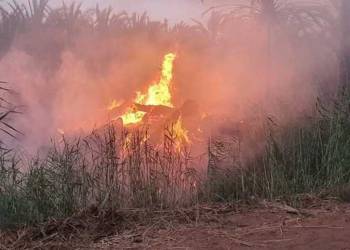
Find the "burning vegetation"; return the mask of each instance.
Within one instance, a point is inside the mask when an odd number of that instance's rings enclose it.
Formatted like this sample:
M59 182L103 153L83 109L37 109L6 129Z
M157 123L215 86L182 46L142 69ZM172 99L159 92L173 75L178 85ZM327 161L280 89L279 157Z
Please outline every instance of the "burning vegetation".
M350 181L349 124L349 60L348 17L338 4L265 0L243 3L234 1L207 9L200 21L173 23L153 20L145 14L130 14L106 8L85 9L80 5L75 4L52 7L47 0L31 0L28 4L12 1L7 4L1 2L0 15L0 71L4 93L0 100L4 110L0 118L2 135L0 153L0 227L41 222L48 219L65 217L87 207L97 206L100 210L132 207L171 208L190 205L198 202L244 200L250 197L291 200L303 193L320 193L328 189L336 189L339 194ZM347 1L343 1L343 8L349 8Z
M122 124L124 128L128 128L132 127L135 130L147 126L151 131L151 135L158 133L155 137L159 139L159 134L164 131L158 128L162 128L170 127L173 133L175 144L175 150L180 151L185 147L189 145L191 141L189 137L189 131L184 127L183 123L182 112L176 109L173 103L172 92L173 68L176 57L176 53L167 53L164 57L159 81L148 86L145 92L137 91L136 96L130 107L127 107L123 114L113 119L113 120ZM122 104L114 99L107 109L111 112L116 111ZM145 138L145 140L150 138ZM160 143L159 141L155 143Z
M166 107L173 108L171 92L171 83L173 76L173 65L176 55L172 53L168 53L170 54L165 55L164 60L162 66L162 70L160 79L158 83L153 84L149 86L145 94L140 93L142 92L137 92L137 96L134 101L134 105L138 104L140 108L142 106L146 106L151 109L156 108ZM137 105L128 109L121 117L124 125L137 124L143 121L144 117L149 112L145 111L139 111Z

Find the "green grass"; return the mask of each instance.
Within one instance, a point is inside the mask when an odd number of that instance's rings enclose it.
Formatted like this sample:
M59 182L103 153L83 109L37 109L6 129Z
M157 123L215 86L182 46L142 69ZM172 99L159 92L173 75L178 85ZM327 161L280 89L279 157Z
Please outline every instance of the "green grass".
M350 183L350 111L347 97L343 95L336 102L326 107L318 105L314 116L297 124L282 127L268 119L265 134L265 145L262 152L258 153L254 159L250 160L246 166L232 168L222 171L210 185L211 198L219 200L234 200L255 197L271 199L289 199L298 195L308 193L314 194L327 193L334 196L339 196L338 191Z
M4 228L43 222L51 218L63 218L69 216L78 211L94 206L101 208L126 208L130 207L157 208L170 208L192 204L195 194L193 184L196 179L196 173L186 155L174 153L173 147L175 147L170 134L166 138L163 150L157 150L150 145L148 141L143 142L147 131L137 131L130 133L117 134L114 127L107 126L103 130L95 132L85 138L68 142L65 138L58 144L54 144L45 156L38 159L34 159L27 165L22 161L5 154L2 155L0 178L0 227Z
M348 184L350 176L349 123L348 96L340 95L337 102L324 107L319 105L313 117L289 126L280 126L277 121L267 121L262 131L264 146L246 160L239 157L223 170L209 173L209 178L200 180L189 155L173 153L173 138L169 130L162 149L158 150L147 141L142 142L147 131L118 134L111 125L101 131L96 131L86 138L72 140L65 138L53 144L45 156L27 161L18 158L16 153L0 149L0 227L11 227L42 222L52 218L63 218L92 205L102 208L126 208L130 207L167 208L190 205L195 202L244 200L252 198L285 199L305 193L335 192ZM113 14L109 9L84 11L78 3L56 9L49 8L46 0L30 2L33 7L20 5L13 2L1 13L0 28L4 43L0 50L0 57L10 51L11 46L30 55L34 58L38 68L48 68L51 76L61 69L61 56L63 52L75 51L82 37L105 43L101 37L108 37L113 45L102 57L95 58L91 53L81 55L88 68L102 74L97 77L106 78L106 69L110 69L111 57L125 54L125 44L136 39L147 48L157 48L160 54L178 42L192 58L210 52L201 62L211 61L212 65L204 62L200 71L205 71L218 64L213 58L218 58L231 65L226 59L228 44L237 42L235 38L231 40L232 29L226 29L233 19L232 28L237 25L234 16L215 13L209 18L208 25L188 25L184 23L172 26L165 22L153 22L145 15ZM321 34L315 29L314 34L320 42L320 55L332 59L334 51L320 37L326 37L335 29L321 26ZM192 82L194 73L190 69L188 78L181 77L183 82ZM43 39L32 41L32 34L41 33ZM301 44L313 44L314 40L304 37ZM5 124L0 124L11 132L19 132ZM56 49L54 54L45 50L53 45ZM295 27L289 31L299 34L299 28ZM300 53L311 48L302 46ZM239 147L235 153L244 154ZM55 34L63 34L58 36L52 34L52 26ZM246 28L245 24L237 27ZM115 35L119 41L114 41ZM255 72L254 66L250 71Z
M42 222L50 218L63 218L92 205L102 208L140 207L147 208L173 208L177 206L185 206L199 201L230 201L257 198L290 200L298 195L307 193L318 194L325 191L334 196L339 195L338 190L349 183L350 177L350 127L347 98L326 108L319 105L314 117L292 126L281 127L269 119L265 128L265 143L263 149L246 163L237 162L216 173L200 183L197 172L192 168L188 156L174 154L170 135L164 145L165 150L157 151L147 142L141 143L147 131L125 132L118 136L113 126L107 126L103 131L95 132L86 138L68 142L65 138L58 144L54 144L45 157L40 159L34 159L24 168L28 171L19 171L24 163L19 161L8 152L1 155L0 190L0 227L8 227ZM120 147L124 148L124 156L120 154ZM192 185L196 182L197 186Z
M170 208L189 205L199 202L248 200L252 198L263 199L282 199L288 201L303 194L319 194L324 193L334 196L341 196L340 191L350 183L350 141L349 98L342 94L335 103L326 106L319 103L313 116L288 126L279 126L277 122L268 119L263 129L264 145L249 160L242 161L242 146L236 148L237 152L231 152L236 160L229 165L208 174L208 179L200 179L188 154L175 153L172 133L167 129L162 151L155 149L148 140L144 141L147 131L138 131L118 133L113 126L108 126L82 139L69 140L65 138L53 145L44 157L32 159L29 163L18 159L13 152L4 150L0 155L0 227L5 228L42 222L52 218L63 218L92 205L102 208L128 208L132 207L153 208ZM240 143L245 144L244 138Z

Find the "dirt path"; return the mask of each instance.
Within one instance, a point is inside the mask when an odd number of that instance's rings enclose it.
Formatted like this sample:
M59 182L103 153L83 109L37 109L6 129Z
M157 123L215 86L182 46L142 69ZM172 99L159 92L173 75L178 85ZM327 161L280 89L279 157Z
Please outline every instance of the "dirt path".
M214 210L211 213L208 207L208 214L200 214L196 222L188 223L173 223L161 217L154 225L145 226L107 238L92 245L87 249L181 249L185 250L200 249L206 250L225 249L289 249L350 250L350 205L334 205L299 211L294 211L293 209L269 204L264 208L247 209L246 211Z

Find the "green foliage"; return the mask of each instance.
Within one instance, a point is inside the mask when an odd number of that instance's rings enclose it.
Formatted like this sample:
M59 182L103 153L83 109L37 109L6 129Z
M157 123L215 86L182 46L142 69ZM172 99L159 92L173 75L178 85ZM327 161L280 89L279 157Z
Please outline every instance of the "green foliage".
M174 145L169 135L166 143L166 150L159 151L153 148L148 141L143 142L147 132L137 131L131 134L127 133L117 134L114 127L108 127L100 131L96 131L83 140L67 142L65 138L58 144L54 144L45 156L33 160L28 164L22 160L18 161L16 157L10 158L11 154L3 154L1 159L0 186L0 227L9 227L42 222L52 218L63 218L69 216L78 211L93 205L100 208L147 207L172 207L191 204L196 194L192 184L196 181L196 172L191 168L187 155L174 153Z
M24 224L37 222L41 222L51 217L59 218L70 215L76 210L80 200L85 198L82 193L76 193L78 184L81 178L85 177L83 172L77 172L76 152L74 151L75 145L71 147L66 145L62 152L55 151L48 154L47 159L41 162L38 160L34 161L28 166L23 166L23 161L19 161L15 158L7 159L7 155L2 155L0 178L1 178L0 191L0 226L14 226L18 224ZM26 171L20 171L18 167L30 169Z
M318 194L324 192L337 196L337 191L339 187L347 186L350 181L350 120L349 99L343 95L331 106L326 108L318 102L316 115L300 124L279 127L269 120L266 132L266 142L263 151L248 163L243 170L237 171L227 170L212 183L211 187L212 197L223 200L242 199L252 197L259 197L271 199L288 198L306 193Z
M210 175L203 189L187 155L174 154L171 148L171 135L161 152L143 140L143 132L119 135L110 127L102 133L96 132L83 140L69 142L64 139L59 145L54 144L45 157L31 160L29 164L5 149L0 149L0 228L41 222L53 218L62 218L93 204L99 207L172 207L190 204L196 200L199 189L202 199L226 201L256 197L273 199L307 193L318 193L325 190L332 191L349 183L350 175L350 144L349 98L344 90L333 105L323 105L319 102L314 116L303 122L287 126L279 126L268 120L265 130L264 147L243 164L240 159L223 171ZM286 32L297 41L297 47L301 46L299 38L313 37L303 44L311 44L312 39L319 40L329 36L331 21L324 8L315 6L306 8L284 4L280 1L254 1L253 5L244 6L230 5L229 13L213 12L206 25L197 22L195 26L182 23L171 26L166 22L154 22L145 14L114 13L110 8L83 11L80 4L64 5L56 9L49 9L47 0L33 1L24 6L12 1L8 8L1 8L0 35L0 56L6 53L13 43L30 54L37 53L36 58L45 66L60 67L61 53L67 48L84 50L84 43L79 43L85 37L101 42L101 37L114 37L118 52L108 50L103 58L85 60L96 66L96 60L101 68L108 68L102 64L115 55L125 55L126 38L133 37L141 44L152 43L160 51L180 42L192 52L200 54L202 48L219 49L222 53L210 58L214 65L226 55L228 46L237 42L234 29L239 22L239 28L247 28L246 18L262 21L269 27L270 42L277 44L280 32ZM8 114L6 110L0 120L1 128L10 133L18 132L4 120ZM30 35L41 39L31 39ZM102 42L100 49L106 47Z

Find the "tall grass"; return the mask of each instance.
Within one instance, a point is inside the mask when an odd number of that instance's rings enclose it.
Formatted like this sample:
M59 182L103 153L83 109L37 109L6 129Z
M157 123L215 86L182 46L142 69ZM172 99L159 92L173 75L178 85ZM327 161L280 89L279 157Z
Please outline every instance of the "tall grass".
M332 105L322 105L319 101L314 115L297 124L280 127L272 120L266 121L265 138L265 145L262 151L253 158L249 160L246 166L237 167L238 163L234 167L226 166L217 177L210 186L210 193L212 198L222 200L234 200L255 197L274 199L288 199L304 193L320 194L325 192L338 197L350 181L350 122L349 97L344 91Z
M0 225L4 227L41 222L51 218L63 218L90 206L96 206L101 209L106 208L126 208L130 207L159 208L167 208L191 204L196 197L196 191L197 173L191 165L191 160L188 154L177 152L175 150L174 138L170 129L165 131L164 144L159 150L150 144L147 130L117 132L115 127L107 126L103 129L95 132L83 139L69 140L63 137L61 141L53 144L45 157L31 160L27 166L25 162L12 157L5 152L1 155L0 188Z
M108 126L84 138L76 139L64 137L59 142L54 142L44 157L24 160L13 152L0 147L0 227L4 227L41 222L51 218L62 218L90 206L102 208L126 208L130 207L165 208L187 205L197 201L236 200L254 197L272 199L289 197L307 192L316 193L341 187L348 184L350 176L349 129L349 98L345 90L332 105L319 104L313 117L299 123L287 126L280 126L277 121L268 120L262 130L264 146L258 149L254 155L245 159L244 139L238 137L228 146L224 141L208 147L209 166L208 179L200 179L190 155L186 149L178 153L175 149L175 136L171 129L165 129L162 147L154 146L149 139L147 129L132 131L116 131L115 126ZM46 0L33 1L26 7L14 2L5 8L0 8L0 32L4 41L0 48L0 57L9 51L12 45L29 53L46 67L50 66L49 75L59 69L62 52L68 49L75 50L80 37L94 34L96 38L118 36L121 41L129 41L129 37L136 37L139 44L152 44L161 51L171 45L181 43L193 56L195 51L200 55L213 48L218 59L222 59L223 50L227 55L227 45L237 43L236 36L231 36L237 24L236 7L231 14L215 13L209 18L208 25L189 25L182 23L171 27L167 22L153 22L145 15L114 14L110 9L82 11L81 5L64 6L51 10ZM310 37L324 41L334 29L328 29L327 20L318 20L323 10L318 8L297 14L293 9L276 8L269 14L263 4L258 11L252 18L270 16L290 10L285 17L278 32L293 31L292 37L309 45ZM124 55L125 42L121 42L116 53L107 52L105 57L91 60L88 52L86 62L109 62L111 55ZM0 113L0 129L6 132L18 132L1 118L10 113ZM314 36L298 35L305 28L313 27ZM35 32L46 38L35 41L30 39ZM53 51L45 51L53 44L61 44ZM228 158L223 161L219 158L228 153ZM327 44L327 51L320 54L331 55ZM208 70L211 66L204 63L204 69ZM271 53L269 41L266 52ZM245 28L243 20L238 27ZM150 34L140 40L143 33ZM214 65L218 63L209 56ZM53 33L61 34L58 38ZM273 34L269 32L269 40ZM109 68L102 64L101 68ZM213 152L218 149L222 153ZM299 21L293 25L293 20Z
M128 208L132 207L155 208L171 208L192 204L199 201L227 201L257 198L289 200L293 197L306 193L319 194L323 192L337 196L342 188L348 186L350 179L350 141L349 98L345 91L332 104L326 105L318 102L313 116L295 124L280 127L276 121L267 119L264 130L264 145L253 157L243 160L244 138L237 138L228 149L229 156L221 164L219 157L223 156L212 151L228 147L224 142L209 146L209 171L207 180L200 179L190 155L185 149L180 152L176 151L175 136L171 129L165 129L162 145L154 146L150 141L147 128L131 131L117 131L115 126L109 125L82 139L68 139L64 137L58 142L54 143L44 158L33 159L28 162L19 159L10 151L2 149L0 156L0 226L4 227L41 222L51 218L60 218L65 217L90 206L96 206L101 209L106 208Z

